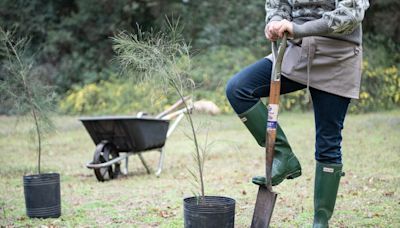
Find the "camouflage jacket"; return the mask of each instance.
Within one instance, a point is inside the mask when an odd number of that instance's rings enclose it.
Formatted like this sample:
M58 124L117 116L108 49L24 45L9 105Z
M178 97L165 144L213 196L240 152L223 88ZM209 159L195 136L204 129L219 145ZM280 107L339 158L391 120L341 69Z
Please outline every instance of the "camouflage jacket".
M266 22L277 21L284 19L295 22L293 28L295 38L299 38L307 36L326 36L349 41L360 44L362 39L361 28L361 23L364 17L365 12L369 6L369 0L266 0L265 9L266 7Z

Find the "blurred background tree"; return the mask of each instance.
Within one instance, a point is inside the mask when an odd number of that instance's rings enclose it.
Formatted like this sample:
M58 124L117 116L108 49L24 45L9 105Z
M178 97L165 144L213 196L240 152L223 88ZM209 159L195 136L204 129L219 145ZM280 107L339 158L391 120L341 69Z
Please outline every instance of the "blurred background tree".
M165 17L180 18L185 27L184 34L187 41L191 42L193 52L195 56L193 76L200 87L195 95L197 99L205 98L215 101L225 113L231 111L224 95L224 87L227 80L240 69L253 61L266 55L269 50L269 44L265 39L263 33L265 12L264 7L264 0L254 1L238 0L234 1L222 0L103 0L55 0L51 1L29 0L1 0L0 5L0 25L6 29L14 31L17 37L31 37L31 47L27 52L38 53L36 57L36 70L41 72L43 83L57 88L60 111L81 114L128 113L142 108L154 111L162 109L172 98L159 97L153 96L151 104L145 98L149 90L132 92L116 75L120 74L114 55L110 38L121 31L136 32L139 24L143 31L164 26ZM363 83L363 96L361 100L354 102L351 112L361 112L395 108L400 106L399 95L400 86L398 69L400 61L400 2L396 0L370 0L371 6L363 23L365 64ZM307 110L309 106L303 103L301 91L284 97L283 102L285 109ZM8 114L7 104L1 104L0 113ZM98 96L102 97L100 106L99 99L93 99L93 92L98 90ZM2 73L2 66L0 62L0 80L4 80ZM371 105L377 102L385 103L381 105ZM114 100L124 96L118 103Z

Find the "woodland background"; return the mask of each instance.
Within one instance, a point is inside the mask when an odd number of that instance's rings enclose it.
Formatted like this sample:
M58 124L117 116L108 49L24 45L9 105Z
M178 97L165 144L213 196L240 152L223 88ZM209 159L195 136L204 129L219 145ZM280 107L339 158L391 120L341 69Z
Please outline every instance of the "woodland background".
M184 37L191 44L193 56L193 69L191 77L195 79L197 87L194 94L195 98L213 100L226 114L232 111L225 97L224 87L228 79L243 67L268 54L270 44L265 39L263 33L265 12L263 0L256 1L238 0L234 1L220 0L168 0L87 0L83 1L71 0L55 0L51 1L31 0L1 0L0 5L0 24L4 29L13 31L16 37L30 37L30 45L26 52L27 56L34 56L35 65L32 75L56 90L58 112L62 114L125 114L143 110L154 112L160 111L177 99L174 95L152 90L151 85L125 83L113 51L111 38L122 31L131 32L156 30L165 26L165 17L179 19ZM350 111L354 113L393 109L400 106L400 79L399 75L400 59L400 2L396 0L370 0L371 6L367 13L363 24L364 36L364 57L361 99L351 103ZM305 90L283 96L282 105L285 110L307 110L311 107L304 99ZM8 105L11 101L1 100L0 114L14 114ZM2 66L0 61L0 80L4 79Z

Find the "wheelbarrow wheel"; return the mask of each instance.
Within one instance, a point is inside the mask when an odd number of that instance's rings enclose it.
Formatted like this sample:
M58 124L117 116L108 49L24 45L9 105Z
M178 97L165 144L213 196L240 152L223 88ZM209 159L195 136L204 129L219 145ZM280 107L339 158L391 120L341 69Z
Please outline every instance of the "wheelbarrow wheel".
M99 164L107 162L119 156L119 155L114 145L110 143L100 143L97 147L95 153L94 152L93 164ZM94 171L97 180L102 182L104 181L113 179L117 177L120 171L120 165L119 163L115 163L111 165L106 167L99 168L95 168Z

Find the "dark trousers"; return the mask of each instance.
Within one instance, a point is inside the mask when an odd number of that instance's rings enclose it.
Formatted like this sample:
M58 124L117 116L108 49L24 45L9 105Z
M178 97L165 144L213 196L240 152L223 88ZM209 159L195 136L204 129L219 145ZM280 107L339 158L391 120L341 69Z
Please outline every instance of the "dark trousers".
M325 163L334 163L341 164L342 160L341 149L341 145L342 137L341 132L348 106L350 102L350 98L346 98L309 87L313 103L315 122L316 133L315 154L315 159L320 162ZM248 110L258 102L260 98L269 96L271 71L272 71L272 62L264 58L245 68L230 79L227 84L226 93L228 99L235 112L239 114L243 113ZM305 85L295 82L282 76L281 79L281 95L306 88Z

